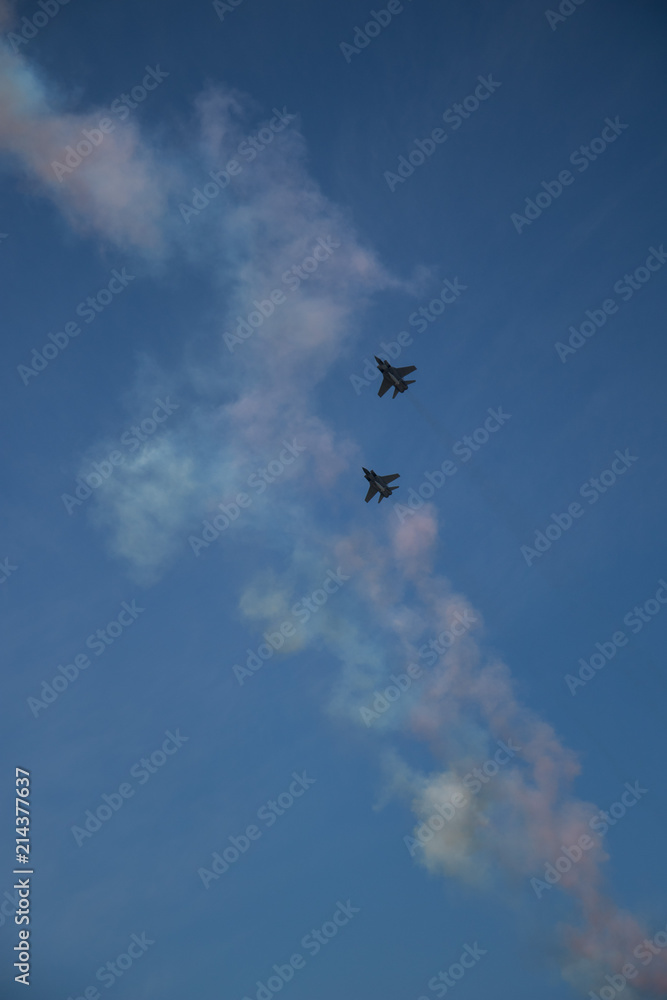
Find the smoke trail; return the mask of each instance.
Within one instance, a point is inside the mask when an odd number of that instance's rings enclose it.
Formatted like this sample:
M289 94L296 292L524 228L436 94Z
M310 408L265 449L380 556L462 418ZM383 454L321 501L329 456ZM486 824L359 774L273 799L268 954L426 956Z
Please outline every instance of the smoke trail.
M318 620L317 635L341 661L340 677L333 692L331 710L363 726L359 712L377 686L386 684L393 668L418 658L421 646L465 618L475 623L442 654L420 684L416 683L378 728L378 751L386 770L390 792L408 798L419 828L442 800L465 791L464 776L489 755L498 740L512 739L521 749L448 826L422 846L418 859L433 873L483 884L504 878L526 878L588 831L595 806L577 799L572 787L580 769L574 754L563 746L551 727L518 701L507 666L485 655L475 636L481 632L481 616L432 567L438 527L432 506L399 524L333 539L315 511L322 496L346 471L357 445L339 438L317 413L316 389L354 331L354 319L375 292L398 285L359 239L343 214L324 197L305 170L303 142L296 129L284 132L205 219L206 248L224 270L220 337L277 287L286 299L235 353L233 382L227 373L229 358L221 344L207 367L191 362L180 385L196 399L189 416L120 472L98 496L97 519L111 534L113 550L146 575L161 573L178 550L193 519L241 484L249 463L270 461L285 436L301 436L311 460L293 468L281 507L273 506L270 523L292 549L292 564L284 576L251 581L240 601L245 614L270 626L304 567L339 559L351 576L356 597L341 628L328 628L326 612ZM73 223L150 253L176 237L166 214L166 194L176 194L175 171L165 167L147 183L157 155L135 126L116 141L105 168L85 163L65 188L49 177L49 160L91 117L61 114L46 97L46 89L21 58L1 53L0 146L18 159ZM620 911L603 891L603 846L598 842L557 884L578 907L580 926L562 934L562 974L582 992L598 987L603 972L616 971L646 934L634 918ZM225 161L242 136L243 103L239 95L214 90L199 101L201 170ZM430 746L435 768L432 774L415 773L391 748L394 729ZM632 984L635 997L667 989L666 965L658 956ZM332 252L292 291L282 277L310 255L322 239ZM258 507L249 522L260 530L266 524ZM366 640L370 620L381 641Z
M142 139L137 122L122 123L107 135L99 130L99 123L109 112L103 108L77 114L63 110L65 101L53 84L44 80L22 54L11 52L5 41L0 41L0 154L24 171L31 190L52 200L75 228L83 232L100 234L118 246L140 248L144 253L161 253L160 221L165 212L171 171L158 168L158 159ZM72 170L61 176L53 164L63 162L67 149L87 140L83 130L95 130L99 145ZM11 25L12 8L3 0L0 10L0 27Z

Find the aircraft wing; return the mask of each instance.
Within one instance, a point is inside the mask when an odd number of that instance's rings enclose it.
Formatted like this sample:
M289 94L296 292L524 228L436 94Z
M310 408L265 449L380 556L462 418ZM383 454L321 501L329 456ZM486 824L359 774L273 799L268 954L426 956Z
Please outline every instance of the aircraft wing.
M381 386L378 393L378 396L382 396L391 388L393 384L390 379L387 375L385 375Z
M407 367L399 368L395 370L398 377L402 378L406 375L411 373L417 370L416 366L409 366Z
M393 474L395 475L384 476L382 477L383 483L387 484L395 480L400 477L400 474Z
M368 503L374 496L378 491L377 487L372 484L369 489L365 498L365 502Z

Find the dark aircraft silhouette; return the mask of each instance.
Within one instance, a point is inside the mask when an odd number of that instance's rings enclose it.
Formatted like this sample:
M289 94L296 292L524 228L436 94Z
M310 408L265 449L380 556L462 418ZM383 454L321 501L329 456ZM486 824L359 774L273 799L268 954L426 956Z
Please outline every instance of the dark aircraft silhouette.
M399 474L387 476L379 476L372 470L368 470L362 467L366 480L371 484L364 501L368 503L373 498L376 493L380 494L378 501L379 504L383 498L390 498L393 491L399 488L398 486L391 487L387 484L399 478Z
M393 399L398 394L406 391L409 384L413 384L416 380L405 380L404 376L413 372L416 370L416 366L411 366L400 368L393 368L388 361L384 361L376 356L377 366L383 377L383 381L378 393L381 398L390 388L394 388Z

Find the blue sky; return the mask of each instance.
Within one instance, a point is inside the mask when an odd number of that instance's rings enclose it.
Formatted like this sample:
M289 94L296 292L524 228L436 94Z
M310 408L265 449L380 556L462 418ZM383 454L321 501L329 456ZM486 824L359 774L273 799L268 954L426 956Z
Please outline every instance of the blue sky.
M662 652L666 633L664 337L667 225L664 208L665 12L658 2L568 3L507 2L271 3L134 5L124 0L58 7L1 2L0 258L3 280L5 483L0 595L5 629L2 938L4 996L21 995L14 977L14 767L31 771L31 982L33 998L289 998L482 996L655 998L667 990L667 916L661 882L665 822ZM418 368L408 394L378 399L373 354ZM401 477L392 501L366 505L361 465Z

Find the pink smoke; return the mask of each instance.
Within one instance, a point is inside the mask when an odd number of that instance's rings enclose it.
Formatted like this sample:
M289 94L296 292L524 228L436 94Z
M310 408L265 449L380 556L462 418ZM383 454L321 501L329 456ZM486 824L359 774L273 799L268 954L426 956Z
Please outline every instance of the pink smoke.
M12 54L4 43L0 43L0 150L20 164L30 185L57 205L75 228L85 232L94 232L120 246L133 246L154 254L161 245L160 221L164 213L168 181L165 171L158 169L156 160L140 137L137 124L116 121L114 131L106 134L99 129L101 119L110 115L104 108L83 114L65 113L57 109L46 85L20 54ZM71 169L66 162L77 163L76 145L82 142L93 149ZM85 138L84 129L100 140L96 147ZM0 9L0 18L12 16L6 2Z

